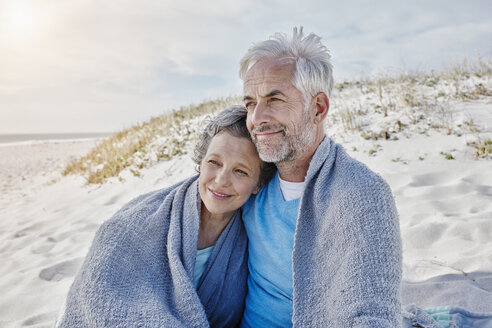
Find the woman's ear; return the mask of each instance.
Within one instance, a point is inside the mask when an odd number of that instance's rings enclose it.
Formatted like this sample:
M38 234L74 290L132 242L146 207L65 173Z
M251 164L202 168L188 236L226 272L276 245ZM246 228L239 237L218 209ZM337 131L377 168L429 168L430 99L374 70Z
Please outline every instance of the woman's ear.
M252 193L252 194L256 195L260 190L262 186L263 185L258 184Z

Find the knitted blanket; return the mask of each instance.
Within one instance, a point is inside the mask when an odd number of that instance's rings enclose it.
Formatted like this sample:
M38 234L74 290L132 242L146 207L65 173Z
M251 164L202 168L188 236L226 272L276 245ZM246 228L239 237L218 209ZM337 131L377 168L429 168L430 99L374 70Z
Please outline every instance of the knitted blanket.
M293 327L400 327L402 323L400 299L401 267L401 243L398 216L390 188L384 180L361 163L348 156L341 146L325 137L312 158L306 177L306 188L300 202L294 243L293 260Z
M424 310L413 304L402 308L400 304L401 264L401 244L397 212L390 188L384 180L361 163L348 156L341 146L325 137L312 158L306 177L306 188L300 202L293 250L293 327L420 327L431 328L446 327L453 328L461 327L492 328L492 313L471 312L462 307L437 307Z
M58 327L229 327L238 324L242 315L247 285L247 240L239 212L233 217L219 238L209 259L196 291L193 284L193 274L196 254L201 202L198 191L198 180L195 176L169 188L145 194L128 203L99 229L83 265L75 279L68 294L65 311L59 321Z

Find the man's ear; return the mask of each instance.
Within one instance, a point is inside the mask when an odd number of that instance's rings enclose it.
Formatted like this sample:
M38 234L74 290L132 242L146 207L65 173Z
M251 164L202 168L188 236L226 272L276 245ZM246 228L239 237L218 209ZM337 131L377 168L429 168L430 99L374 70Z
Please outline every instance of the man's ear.
M329 110L329 100L326 94L322 92L319 92L313 99L316 110L314 118L314 122L317 124L323 121L325 118Z

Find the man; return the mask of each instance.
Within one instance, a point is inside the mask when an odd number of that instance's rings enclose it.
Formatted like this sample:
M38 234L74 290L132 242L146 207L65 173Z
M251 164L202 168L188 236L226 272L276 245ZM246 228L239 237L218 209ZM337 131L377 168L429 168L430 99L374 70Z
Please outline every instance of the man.
M325 136L323 124L329 109L329 99L333 84L330 54L314 33L304 37L303 31L295 28L292 37L277 33L268 40L253 45L241 60L240 76L244 82L244 104L248 111L247 125L261 158L276 165L279 173L257 195L246 203L243 210L243 218L249 239L249 264L248 293L241 327L396 327L401 325L400 296L401 268L401 243L397 213L390 188L383 180L364 165L349 157L341 147Z

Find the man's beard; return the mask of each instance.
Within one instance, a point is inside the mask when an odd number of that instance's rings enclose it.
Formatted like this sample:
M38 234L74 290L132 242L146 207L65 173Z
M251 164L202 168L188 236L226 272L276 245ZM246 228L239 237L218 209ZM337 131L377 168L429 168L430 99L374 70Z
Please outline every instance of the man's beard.
M290 127L294 131L289 131L286 126L279 124L272 124L254 128L251 133L252 134L254 143L261 159L266 162L278 163L291 161L295 159L296 155L304 150L314 142L316 133L314 127L310 127L309 124L310 119L307 111L305 110L303 114L301 126ZM282 131L282 140L275 139L280 137L274 137L272 141L263 141L259 142L256 137L256 133L267 131Z

